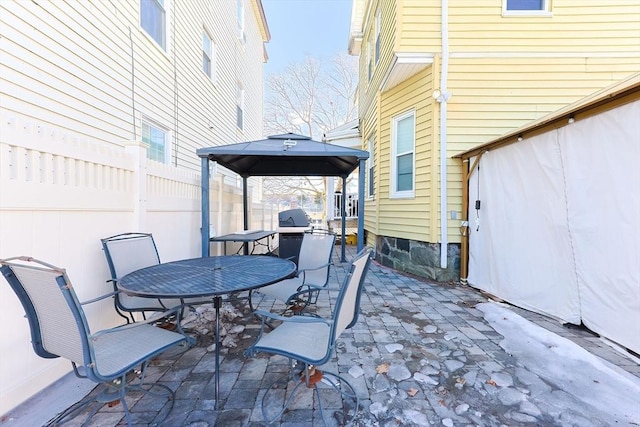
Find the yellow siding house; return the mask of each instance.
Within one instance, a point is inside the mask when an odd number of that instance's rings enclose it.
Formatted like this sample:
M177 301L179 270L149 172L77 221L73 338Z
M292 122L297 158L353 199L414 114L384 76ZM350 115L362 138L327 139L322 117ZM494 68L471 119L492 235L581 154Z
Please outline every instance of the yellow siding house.
M359 125L364 148L372 154L367 167L365 225L367 244L376 247L376 257L383 264L428 278L445 281L459 279L462 220L462 171L459 163L451 157L558 109L640 70L640 2L636 0L489 0L480 2L469 0L353 0L349 46L350 54L359 56Z

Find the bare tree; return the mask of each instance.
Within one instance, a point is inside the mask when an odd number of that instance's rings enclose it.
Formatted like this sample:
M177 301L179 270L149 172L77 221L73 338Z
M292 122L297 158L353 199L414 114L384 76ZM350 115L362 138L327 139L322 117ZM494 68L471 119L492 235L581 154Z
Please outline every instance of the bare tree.
M266 135L282 134L289 132L308 136L316 140L322 140L326 132L344 124L357 117L356 91L357 85L357 59L344 53L339 53L327 62L308 56L300 63L292 63L281 73L267 76L266 83L264 113L264 131ZM288 195L301 195L310 199L323 202L326 192L326 180L320 178L298 177L264 178L264 192L267 199L277 198L281 200Z
M320 140L324 133L355 118L357 114L357 106L355 100L357 84L357 59L341 52L326 63L307 55L302 63L292 63L281 73L267 76L266 83L264 114L264 130L266 135L291 132L309 136L313 139Z

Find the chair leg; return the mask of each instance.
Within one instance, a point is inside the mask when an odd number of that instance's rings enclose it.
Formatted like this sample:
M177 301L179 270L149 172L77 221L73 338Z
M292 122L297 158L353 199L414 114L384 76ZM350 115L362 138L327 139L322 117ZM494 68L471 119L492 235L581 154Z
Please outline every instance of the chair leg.
M191 348L197 344L197 338L193 336L187 334L182 327L181 321L184 317L184 313L185 309L190 309L191 307L183 304L180 309L176 316L175 323L176 321L176 328L178 332L186 338L186 345Z
M44 424L44 427L50 427L57 426L62 423L68 418L73 418L73 415L81 412L97 400L93 397L89 398L85 398L77 402L68 408L61 412L51 419ZM87 421L95 415L102 405L97 405L92 411L87 419Z
M126 374L115 382L103 383L106 388L98 393L89 395L80 401L76 403L47 422L44 427L52 427L57 426L72 418L79 415L93 404L95 404L82 424L83 427L90 425L90 421L99 411L104 405L114 402L119 402L122 406L128 426L131 427L134 423L126 400L126 396L129 391L135 390L155 396L160 397L166 397L169 403L163 408L164 414L160 419L154 420L153 425L160 425L169 415L173 409L175 392L166 385L157 383L145 383L144 380L146 364L141 369L139 379L135 384L130 383L136 379L127 382ZM153 388L159 388L159 391L154 391Z
M359 405L359 399L353 386L343 377L335 373L323 371L323 379L319 382L329 385L343 396L343 400L346 398L354 402L353 413L353 417L347 424L348 414L343 411L335 411L335 413L341 414L345 425L350 425L358 411ZM327 425L322 406L322 401L320 395L320 391L317 384L315 384L314 388L319 404L319 408L323 422L323 425ZM329 377L333 377L335 379L330 379Z
M118 383L112 382L103 384L106 388L96 394L92 393L57 415L46 423L44 427L53 427L58 426L64 423L68 420L75 418L92 405L93 406L81 426L88 426L91 420L99 411L104 405L114 402L122 402L128 425L131 426L132 422L129 414L128 407L124 398L126 394L124 378L120 378Z
M159 425L168 417L172 410L175 402L175 393L171 388L164 384L156 383L145 383L144 381L146 373L147 362L145 362L141 369L139 380L136 384L130 384L126 386L125 394L127 390L138 390L156 397L167 397L169 404L163 409L167 412L159 419L154 420L154 425ZM162 389L158 393L152 390L154 387ZM128 414L128 410L123 398L125 413Z
M324 413L324 409L322 405L321 389L321 385L327 385L340 393L343 399L348 399L354 402L354 417L358 410L359 406L359 399L353 386L343 377L337 374L330 372L321 371L306 364L301 374L295 375L293 370L295 365L292 364L288 378L286 380L282 378L278 379L271 384L263 396L261 403L261 408L263 417L266 423L270 424L278 420L287 409L294 397L300 388L312 388L324 426L328 425ZM274 408L269 399L270 393L274 390L283 390L275 385L283 384L286 394L286 387L290 382L294 382L295 384L285 401L282 408L274 415L267 414L267 409ZM347 414L343 411L339 410L335 412L341 414L344 421L347 421ZM315 375L311 375L310 372L315 372Z
M253 305L253 290L249 290L248 296L248 300L250 311L253 313L255 311L255 307Z

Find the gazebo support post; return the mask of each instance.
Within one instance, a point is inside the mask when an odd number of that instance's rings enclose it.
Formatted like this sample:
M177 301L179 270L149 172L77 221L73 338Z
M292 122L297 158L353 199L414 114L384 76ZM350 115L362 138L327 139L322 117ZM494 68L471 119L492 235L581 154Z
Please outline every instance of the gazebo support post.
M248 213L248 178L245 176L242 177L243 189L243 222L244 230L249 230ZM243 244L244 248L244 255L249 255L248 246L248 242Z
M210 231L209 226L210 219L209 184L209 161L208 157L201 157L201 217L202 257L208 257L210 254L209 235Z
M364 197L366 160L360 158L358 167L359 173L358 196L358 214L357 249L358 254L364 247L364 210L365 204Z
M347 185L347 177L343 175L342 180L342 192L343 192L341 200L341 231L342 235L341 242L341 262L346 262L345 250L346 246L346 213L346 207L347 191L346 193Z

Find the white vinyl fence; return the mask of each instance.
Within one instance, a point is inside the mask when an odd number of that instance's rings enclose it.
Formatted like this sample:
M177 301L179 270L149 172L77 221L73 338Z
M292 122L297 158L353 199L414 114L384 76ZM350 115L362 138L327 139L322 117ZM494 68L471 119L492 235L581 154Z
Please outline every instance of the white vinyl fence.
M153 233L162 262L200 256L200 212L201 206L200 176L196 172L147 161L145 145L135 141L113 146L82 141L26 123L8 123L0 140L0 259L22 255L28 255L66 269L79 299L83 301L110 291L109 272L100 242L101 238L124 232L137 231ZM58 359L41 359L34 354L30 342L29 327L21 304L3 278L0 282L0 306L4 326L0 330L0 415L5 413L71 370L69 361ZM219 235L242 229L242 189L226 184L221 176L211 181L211 226ZM94 330L119 324L122 319L115 315L111 299L85 307L88 320ZM275 229L277 222L277 207L250 204L251 229ZM212 244L211 255L219 254L220 245Z

